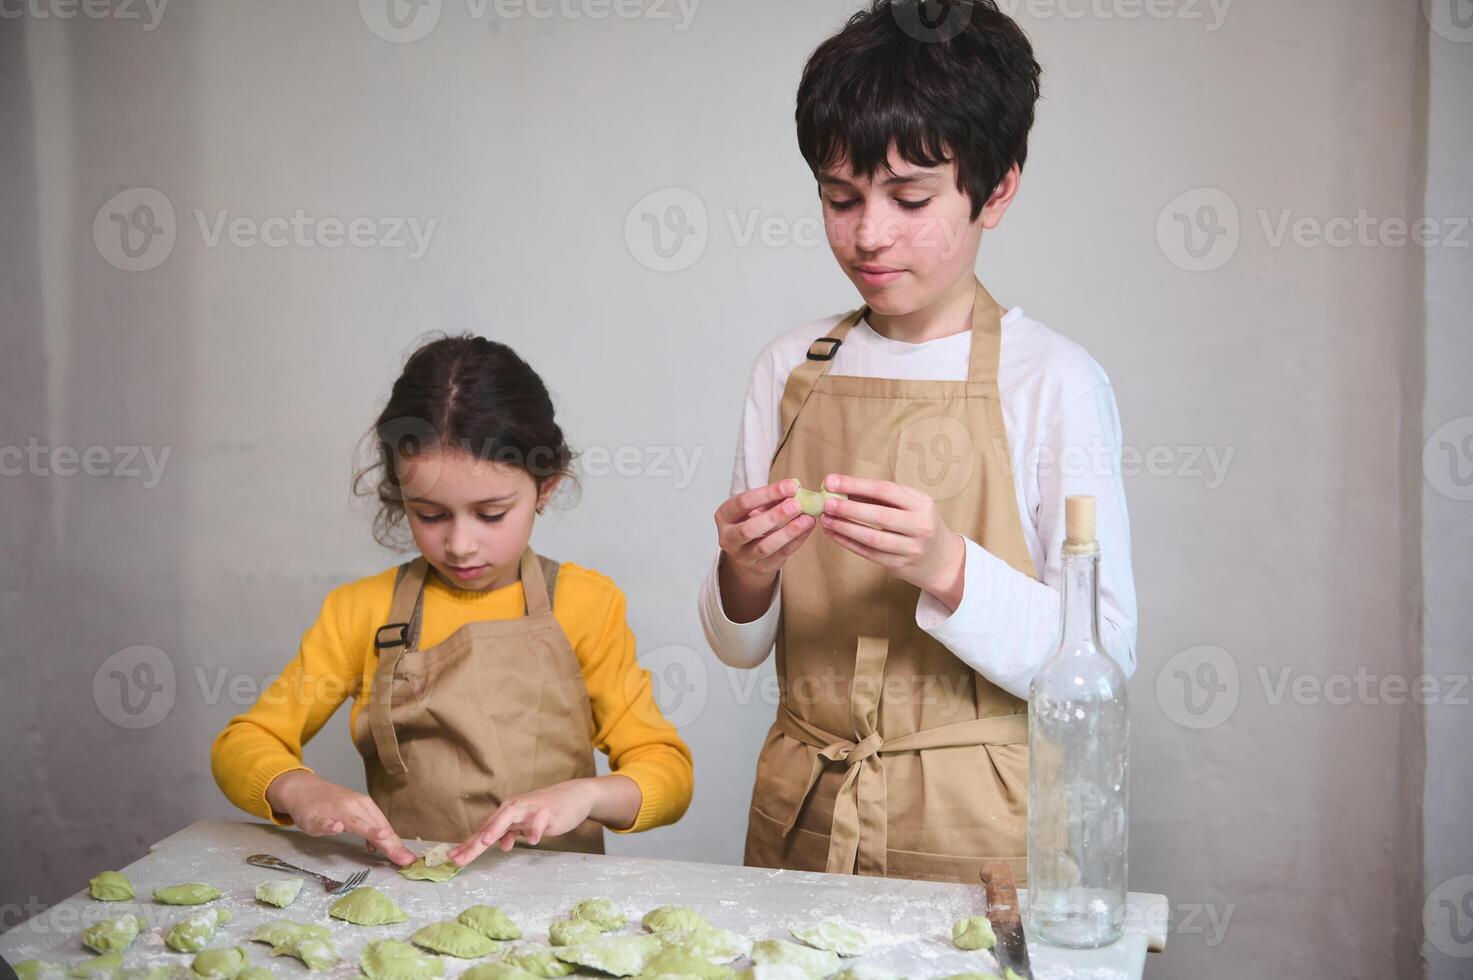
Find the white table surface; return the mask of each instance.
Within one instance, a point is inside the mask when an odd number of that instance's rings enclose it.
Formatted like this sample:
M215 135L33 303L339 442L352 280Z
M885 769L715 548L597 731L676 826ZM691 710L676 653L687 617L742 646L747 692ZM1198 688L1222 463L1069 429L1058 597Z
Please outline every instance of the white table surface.
M509 854L488 852L448 883L407 881L387 862L366 854L361 841L347 836L319 838L257 822L201 820L155 844L150 853L122 869L139 896L132 902L97 902L84 890L0 934L0 955L12 963L34 958L69 965L90 957L79 941L80 931L97 921L133 911L150 926L124 955L124 966L172 962L187 965L193 957L170 951L161 940L170 923L193 910L161 905L150 898L155 888L192 881L210 882L226 894L215 903L233 913L211 946L238 945L248 949L252 964L268 965L278 978L307 976L306 968L294 959L269 956L269 947L245 939L260 922L283 918L328 925L345 960L321 976L326 980L350 980L358 976L357 957L368 940L406 937L425 923L454 917L470 904L501 905L522 928L526 940L546 943L548 924L584 898L607 896L624 908L634 932L643 913L663 904L692 905L714 923L756 939L788 936L787 930L836 915L884 934L886 945L844 965L866 962L916 980L994 968L990 954L960 952L950 944L950 926L958 917L985 911L985 893L980 886L760 869L627 857L578 855L517 848ZM1147 951L1164 948L1168 906L1164 896L1131 892L1127 934L1112 946L1094 950L1067 950L1029 942L1033 971L1039 980L1140 978ZM367 866L373 868L364 884L382 889L409 914L409 922L361 928L326 917L334 897L308 879L294 905L282 910L254 901L255 884L286 875L244 863L247 855L268 852L288 862L339 878ZM448 977L477 962L446 958ZM410 842L416 852L431 845Z

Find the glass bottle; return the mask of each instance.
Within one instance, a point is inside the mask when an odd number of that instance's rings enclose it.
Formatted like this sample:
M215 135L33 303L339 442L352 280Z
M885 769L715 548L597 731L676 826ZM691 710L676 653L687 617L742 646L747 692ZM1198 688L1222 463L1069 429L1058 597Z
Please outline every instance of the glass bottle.
M1066 540L1063 548L1062 637L1058 650L1043 663L1030 685L1027 928L1032 936L1053 945L1086 948L1112 944L1123 933L1127 888L1128 770L1128 718L1124 671L1101 647L1097 625L1099 548L1095 538L1094 497L1073 496L1066 499Z

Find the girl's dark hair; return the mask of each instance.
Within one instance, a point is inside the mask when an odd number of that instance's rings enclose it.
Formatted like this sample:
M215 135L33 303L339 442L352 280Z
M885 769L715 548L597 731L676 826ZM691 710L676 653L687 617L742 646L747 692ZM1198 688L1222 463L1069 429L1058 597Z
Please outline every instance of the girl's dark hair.
M353 491L360 496L376 495L380 505L374 520L374 538L387 547L397 547L396 533L404 519L404 499L395 460L435 450L457 450L484 460L516 465L533 477L539 491L555 476L570 476L573 455L556 421L550 394L538 374L508 346L468 333L457 336L438 336L411 353L366 441L372 441L371 462L353 474Z
M806 64L798 90L796 117L799 148L814 174L847 158L854 171L870 179L887 161L893 143L902 158L919 167L934 167L956 159L959 189L971 198L973 222L1013 163L1024 165L1042 70L1022 29L991 0L875 0L871 9L855 14L839 32L821 44Z

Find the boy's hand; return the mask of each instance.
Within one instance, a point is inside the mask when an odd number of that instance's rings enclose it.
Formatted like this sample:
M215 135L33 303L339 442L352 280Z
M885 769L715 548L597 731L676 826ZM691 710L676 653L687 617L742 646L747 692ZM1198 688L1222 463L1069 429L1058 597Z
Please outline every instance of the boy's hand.
M507 799L486 820L479 831L450 851L450 859L462 868L490 847L498 845L503 852L510 851L518 839L534 845L540 843L544 836L558 836L576 829L589 817L598 801L598 779L573 779Z
M719 545L733 573L751 584L770 583L787 558L799 548L816 526L814 519L802 514L794 497L798 488L796 480L785 480L735 495L723 503L715 514Z
M849 499L827 498L821 522L825 533L846 549L877 564L899 578L935 596L953 610L961 601L966 547L961 536L947 528L933 499L920 491L892 482L832 474L823 482L827 490L849 494Z
M268 785L266 797L273 809L290 817L301 830L311 836L328 836L346 831L364 838L369 852L380 852L401 868L413 862L417 857L406 848L380 809L370 797L330 782L307 770L291 770L278 776Z

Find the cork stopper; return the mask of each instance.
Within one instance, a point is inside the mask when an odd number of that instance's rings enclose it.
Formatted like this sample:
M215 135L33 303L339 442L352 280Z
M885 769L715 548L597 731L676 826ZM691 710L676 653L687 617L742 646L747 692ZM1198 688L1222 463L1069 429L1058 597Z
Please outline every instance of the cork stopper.
M1098 554L1099 550L1096 540L1096 521L1095 498L1091 495L1076 495L1066 497L1065 508L1066 538L1063 548L1064 554L1081 555Z

